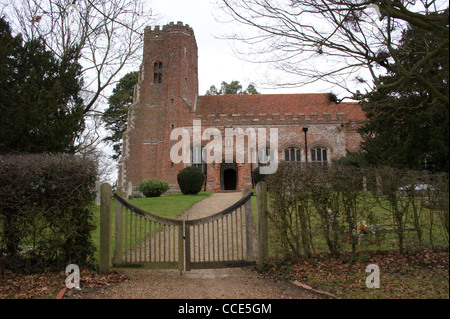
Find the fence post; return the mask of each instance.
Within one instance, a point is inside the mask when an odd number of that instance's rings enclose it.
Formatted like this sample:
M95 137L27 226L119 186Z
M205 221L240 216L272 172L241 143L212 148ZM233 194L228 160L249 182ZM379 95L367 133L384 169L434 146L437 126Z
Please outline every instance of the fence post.
M122 237L123 229L122 225L123 213L123 206L120 201L116 200L116 217L115 238L115 242L114 261L116 264L120 264L123 260L122 247ZM123 192L119 190L117 190L116 194L123 198Z
M100 215L100 257L99 272L110 272L111 268L111 225L112 221L111 214L111 206L112 188L110 184L105 183L100 186L101 192Z
M256 262L258 270L262 270L265 261L268 255L268 232L267 209L267 186L266 182L262 181L256 185L257 199L257 223L258 243L257 262Z
M251 196L250 198L245 204L245 212L246 234L246 245L247 257L247 261L254 261L253 242L253 222ZM244 192L244 196L247 196L251 191L252 190L246 189Z

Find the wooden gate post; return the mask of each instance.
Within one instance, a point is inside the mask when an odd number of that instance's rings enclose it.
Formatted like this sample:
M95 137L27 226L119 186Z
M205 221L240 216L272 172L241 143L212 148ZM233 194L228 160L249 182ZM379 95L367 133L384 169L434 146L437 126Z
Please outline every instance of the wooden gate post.
M267 208L267 186L266 182L262 181L256 185L257 199L257 226L258 248L256 265L259 270L263 270L264 263L268 255L268 231Z
M100 257L99 272L111 272L111 240L112 242L111 231L112 225L111 210L112 188L110 184L106 183L101 185L101 192L100 215Z

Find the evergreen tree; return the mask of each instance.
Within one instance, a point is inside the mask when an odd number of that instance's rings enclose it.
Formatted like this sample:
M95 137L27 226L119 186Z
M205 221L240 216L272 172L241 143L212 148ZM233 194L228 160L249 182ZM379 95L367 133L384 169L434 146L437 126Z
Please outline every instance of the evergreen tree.
M112 144L114 152L113 159L117 159L121 156L122 136L127 127L127 122L128 110L133 102L134 87L138 80L138 71L127 73L123 78L122 77L114 89L112 95L108 98L109 108L104 113L102 118L105 123L106 128L111 132L104 140Z
M35 39L25 42L22 39L21 35L12 36L10 26L4 19L0 18L0 108L1 112L0 123L0 153L40 153L44 152L63 153L75 153L74 142L84 128L83 100L79 96L82 83L80 75L80 66L77 62L78 57L74 50L69 50L61 59L57 59L51 52L46 50L44 39Z
M259 94L259 93L253 84L248 85L246 90L242 90L242 86L239 81L231 81L231 83L228 83L224 81L221 83L221 87L219 91L214 84L207 90L206 95L214 95L235 94Z
M365 140L362 145L367 154L367 159L373 164L380 164L413 169L426 169L434 171L449 171L449 106L439 98L417 78L402 79L398 73L391 73L379 78L382 85L367 96L364 107L369 121L359 130ZM396 68L410 68L422 61L419 69L420 77L426 78L442 94L448 97L449 89L448 85L449 71L448 67L449 59L448 55L437 55L427 60L423 64L423 57L443 45L442 41L435 37L429 32L410 25L403 34L400 47L394 53L397 57L397 62Z

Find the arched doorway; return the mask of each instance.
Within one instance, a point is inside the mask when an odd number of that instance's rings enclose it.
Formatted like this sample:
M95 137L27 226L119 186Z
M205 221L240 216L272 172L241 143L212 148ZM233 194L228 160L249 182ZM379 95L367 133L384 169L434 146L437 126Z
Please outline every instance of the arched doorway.
M221 189L224 190L237 190L237 180L238 175L237 164L235 163L223 163L221 166Z

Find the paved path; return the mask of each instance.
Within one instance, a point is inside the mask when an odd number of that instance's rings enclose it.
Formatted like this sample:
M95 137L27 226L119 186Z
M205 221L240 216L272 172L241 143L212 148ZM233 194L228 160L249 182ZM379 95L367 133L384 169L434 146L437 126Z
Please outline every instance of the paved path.
M128 281L101 288L83 290L80 294L81 298L92 298L151 299L272 299L294 299L319 298L319 296L298 287L289 282L274 282L257 273L251 266L241 268L232 268L197 270L181 273L176 270L159 270L125 269L119 271L129 277ZM215 193L206 199L194 205L189 209L181 214L178 218L195 219L207 216L221 211L239 200L243 196L239 191L230 193Z
M182 213L176 218L181 219L191 220L206 217L223 210L240 200L242 197L242 192L225 192L223 193L214 193L207 198L193 205L189 209Z

